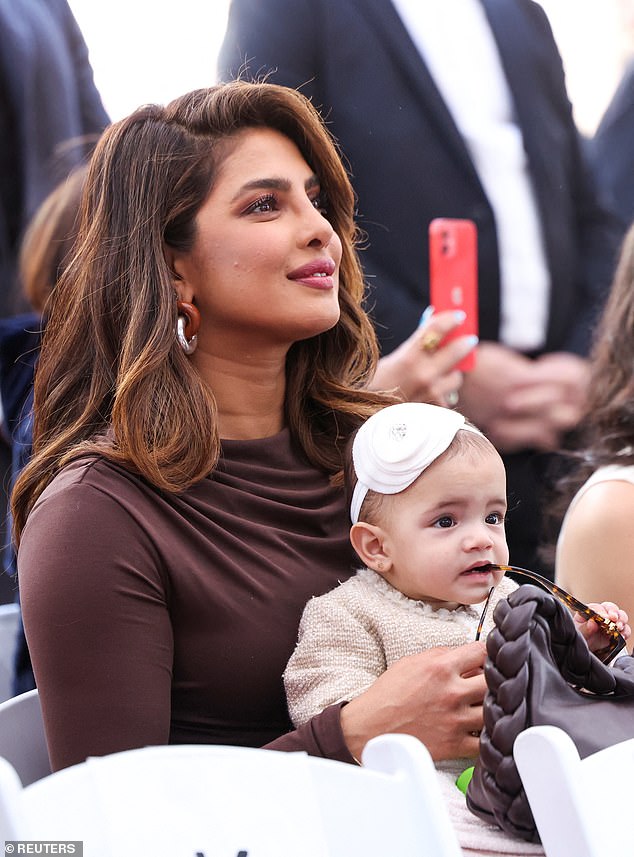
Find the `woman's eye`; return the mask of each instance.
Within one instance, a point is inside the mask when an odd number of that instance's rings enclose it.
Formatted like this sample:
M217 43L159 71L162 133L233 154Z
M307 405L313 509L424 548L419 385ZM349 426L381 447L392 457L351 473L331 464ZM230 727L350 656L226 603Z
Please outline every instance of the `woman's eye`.
M496 512L494 513L490 513L486 518L486 523L496 525L504 523L504 516L500 513Z
M441 528L449 528L454 525L454 521L452 517L448 516L443 516L435 522L434 526Z
M246 214L255 213L270 213L277 210L277 201L274 195L269 194L260 198L248 206L246 210Z
M312 204L323 216L327 216L327 212L326 199L324 194L320 194L311 200Z

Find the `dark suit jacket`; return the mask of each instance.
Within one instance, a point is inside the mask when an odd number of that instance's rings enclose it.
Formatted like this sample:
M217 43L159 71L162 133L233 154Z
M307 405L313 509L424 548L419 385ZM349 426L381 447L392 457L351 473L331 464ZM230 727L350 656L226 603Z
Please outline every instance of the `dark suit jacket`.
M39 205L48 194L83 158L89 146L76 142L87 135L98 136L109 120L94 82L86 45L67 0L0 0L0 315L9 315L15 310L8 293L16 287L16 256L23 230Z
M599 182L610 196L616 210L627 228L634 220L634 61L626 70L614 95L603 116L595 134L589 144L589 152Z
M384 352L390 351L413 331L428 300L427 224L436 216L472 218L479 232L480 338L497 341L500 316L500 280L496 229L492 210L461 137L419 53L389 0L233 0L219 63L220 78L257 76L272 71L269 80L301 89L323 112L349 163L359 208L359 223L368 234L368 247L361 255L375 305L373 313ZM562 64L543 8L530 0L482 0L498 47L523 134L541 218L552 285L546 350L587 351L592 321L611 281L619 233L609 215L598 205L595 189L582 155L565 87Z

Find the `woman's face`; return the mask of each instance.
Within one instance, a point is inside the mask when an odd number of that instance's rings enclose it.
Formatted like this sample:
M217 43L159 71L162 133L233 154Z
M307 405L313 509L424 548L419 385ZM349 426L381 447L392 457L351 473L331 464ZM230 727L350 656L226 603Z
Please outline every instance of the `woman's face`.
M180 299L193 301L202 313L199 337L199 350L227 355L243 349L288 345L331 329L339 319L338 280L342 249L340 240L323 214L323 203L317 178L292 140L272 129L259 128L240 131L233 147L220 167L213 190L196 217L197 234L193 248L185 254L176 252L172 261Z

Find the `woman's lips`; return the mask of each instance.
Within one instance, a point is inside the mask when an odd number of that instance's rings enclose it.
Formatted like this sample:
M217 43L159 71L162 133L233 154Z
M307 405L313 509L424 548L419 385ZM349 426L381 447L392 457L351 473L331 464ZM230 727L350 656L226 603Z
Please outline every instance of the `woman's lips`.
M287 275L287 278L305 285L309 287L318 289L329 290L334 287L334 280L333 275L336 269L336 264L332 259L326 258L312 261L294 270Z

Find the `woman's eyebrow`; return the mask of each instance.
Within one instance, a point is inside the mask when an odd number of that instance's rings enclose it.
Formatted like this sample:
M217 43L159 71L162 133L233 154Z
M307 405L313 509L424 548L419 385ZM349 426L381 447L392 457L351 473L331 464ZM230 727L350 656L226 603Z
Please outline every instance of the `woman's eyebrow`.
M245 193L254 190L277 190L287 192L291 189L291 183L288 179L282 178L271 177L269 178L257 178L249 181L242 185L234 196L232 201L236 201ZM304 183L305 190L309 190L320 185L317 175L313 174Z

